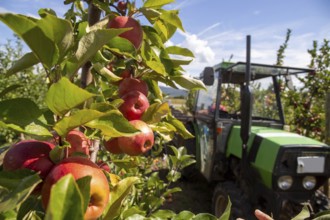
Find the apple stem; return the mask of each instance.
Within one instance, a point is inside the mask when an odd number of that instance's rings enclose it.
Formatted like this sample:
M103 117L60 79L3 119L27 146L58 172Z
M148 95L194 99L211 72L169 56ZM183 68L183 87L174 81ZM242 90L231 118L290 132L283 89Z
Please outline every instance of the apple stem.
M90 160L95 163L97 158L97 154L99 150L100 142L100 140L99 139L95 139L91 141L91 145L90 152L91 152L90 156Z

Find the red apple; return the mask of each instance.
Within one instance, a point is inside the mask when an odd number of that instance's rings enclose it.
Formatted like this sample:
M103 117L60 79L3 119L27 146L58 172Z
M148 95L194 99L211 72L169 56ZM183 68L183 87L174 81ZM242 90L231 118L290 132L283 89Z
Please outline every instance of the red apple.
M5 155L3 159L3 169L7 171L11 171L24 168L30 169L40 173L40 176L43 180L55 164L50 160L49 155L50 151L55 147L52 143L34 140L25 140L17 143L10 147L10 148Z
M100 161L97 162L97 165L102 169L110 173L111 171L110 167L109 166L106 162L100 160Z
M121 37L126 39L132 43L135 47L137 49L139 49L141 46L143 38L143 31L141 26L138 21L137 21L131 17L125 16L117 16L109 22L108 27L111 28L133 28L119 35Z
M109 140L104 142L104 146L108 152L109 151L111 153L115 154L119 154L123 153L118 144L118 138L113 138Z
M77 130L72 130L67 134L66 139L66 141L72 146L68 148L68 152L69 156L73 155L75 153L82 153L89 156L89 149L91 145L91 143L90 141L81 131Z
M127 120L133 120L140 119L149 106L149 102L146 96L140 92L135 90L130 92L123 96L122 95L122 99L124 100L124 102L119 108L119 109Z
M122 79L129 78L131 77L131 71L128 69L123 70L120 74L120 77L124 78Z
M92 178L90 184L90 198L88 206L83 219L96 219L101 216L109 200L109 184L105 175L101 169L97 165L86 158L82 157L70 157L63 160L52 169L45 180L42 190L42 204L46 209L49 201L51 191L51 187L61 178L66 175L72 174L75 180L87 176L91 176Z
M118 143L122 151L127 154L132 156L136 156L145 153L151 149L154 143L154 135L152 129L144 122L140 120L133 120L129 122L136 128L141 131L141 132L133 136L128 136L118 137Z
M134 78L124 78L119 85L118 92L120 97L126 94L131 91L136 90L142 93L146 96L148 96L148 88L147 83L142 80Z
M119 1L117 5L118 9L121 11L125 11L127 8L127 3L124 1Z

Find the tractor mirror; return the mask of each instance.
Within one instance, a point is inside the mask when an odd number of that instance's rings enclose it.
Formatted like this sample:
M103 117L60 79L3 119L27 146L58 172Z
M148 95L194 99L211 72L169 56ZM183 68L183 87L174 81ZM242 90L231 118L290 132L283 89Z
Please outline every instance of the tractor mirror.
M213 67L205 67L204 71L203 72L203 82L204 84L209 86L213 85L214 81L214 71Z

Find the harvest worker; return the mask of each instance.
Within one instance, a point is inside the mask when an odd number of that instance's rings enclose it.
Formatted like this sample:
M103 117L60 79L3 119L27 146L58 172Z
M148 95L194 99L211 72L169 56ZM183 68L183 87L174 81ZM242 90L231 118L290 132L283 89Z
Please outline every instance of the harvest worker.
M255 213L256 218L259 220L273 220L270 216L261 211L257 209L256 208L254 215ZM239 218L236 220L245 220L240 218Z

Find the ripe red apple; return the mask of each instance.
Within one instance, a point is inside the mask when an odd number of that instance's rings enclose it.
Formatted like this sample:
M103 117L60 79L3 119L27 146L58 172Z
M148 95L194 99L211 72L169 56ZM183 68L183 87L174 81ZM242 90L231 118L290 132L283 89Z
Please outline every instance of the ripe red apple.
M109 140L104 142L104 146L108 152L109 151L111 153L115 154L119 154L123 153L118 144L118 138L113 138Z
M67 134L66 139L66 141L70 143L71 147L68 148L68 152L69 156L70 156L75 153L82 153L89 156L89 149L91 145L91 143L90 141L81 131L77 130L72 130Z
M143 38L143 31L141 26L138 21L137 21L131 17L125 16L117 16L109 22L108 27L111 28L133 28L119 35L121 37L126 39L132 43L136 49L139 49L141 46Z
M154 143L154 135L152 129L144 122L140 120L133 120L129 122L136 128L141 131L141 132L133 136L128 136L118 137L118 142L119 146L123 152L127 154L132 156L136 156L145 153L151 149Z
M50 198L51 188L59 179L68 174L72 174L75 180L87 176L91 176L92 178L90 184L90 198L88 206L83 219L96 219L101 216L109 200L109 184L105 175L101 169L94 163L88 159L83 157L70 157L63 160L53 168L46 178L42 190L42 204L46 209Z
M11 171L24 168L30 169L40 173L40 176L43 180L55 164L50 160L49 155L50 151L55 147L52 143L34 140L25 140L17 143L10 147L10 148L5 155L3 159L3 169L7 171Z
M126 94L131 91L136 90L142 93L146 96L148 96L148 87L146 82L142 80L134 78L124 78L119 85L118 92L120 97Z
M97 162L97 165L102 169L110 173L111 171L110 167L109 166L106 162L100 160L100 161Z
M124 78L122 79L129 78L131 77L131 71L128 69L123 70L120 74L120 77Z
M124 1L119 1L117 5L118 9L121 11L125 11L127 8L127 3Z
M146 96L140 92L135 90L130 92L123 96L122 95L122 99L124 100L124 102L119 108L119 109L127 120L133 120L140 119L149 106L149 102Z

